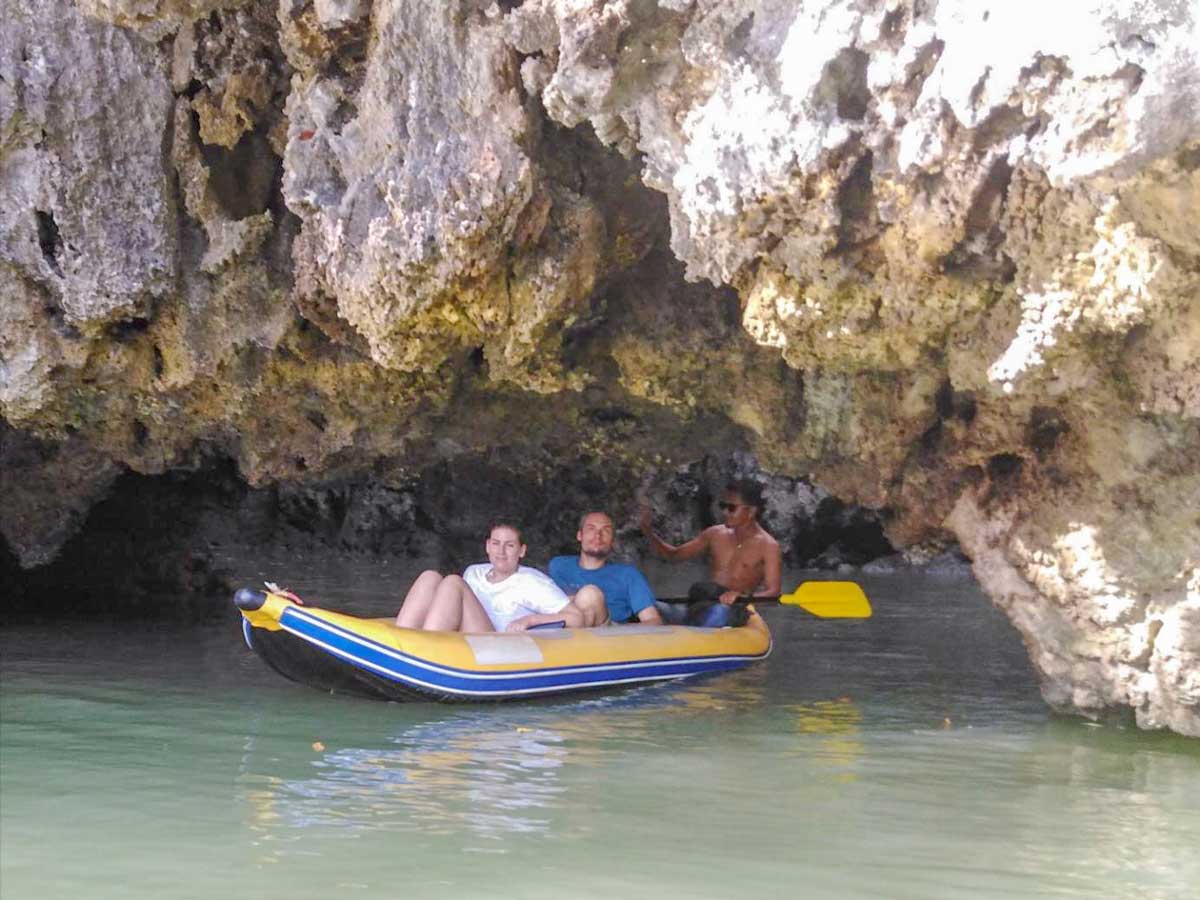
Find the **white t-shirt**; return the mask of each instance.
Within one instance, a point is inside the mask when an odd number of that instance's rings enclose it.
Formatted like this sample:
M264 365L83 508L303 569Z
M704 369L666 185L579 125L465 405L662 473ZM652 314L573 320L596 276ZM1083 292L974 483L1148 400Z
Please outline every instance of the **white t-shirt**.
M468 566L462 575L488 615L496 631L503 631L511 621L531 613L558 613L569 603L569 598L545 573L531 567L519 566L516 572L499 582L489 582L486 577L493 567L489 562Z

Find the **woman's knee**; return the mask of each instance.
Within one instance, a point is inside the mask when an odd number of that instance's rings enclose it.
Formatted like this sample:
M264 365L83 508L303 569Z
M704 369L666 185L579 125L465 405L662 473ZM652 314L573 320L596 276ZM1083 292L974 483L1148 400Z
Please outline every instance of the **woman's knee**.
M413 587L422 586L436 588L443 579L443 575L439 572L435 570L425 570L414 580Z
M462 588L468 587L465 581L461 576L454 574L449 574L440 577L439 590L460 592Z

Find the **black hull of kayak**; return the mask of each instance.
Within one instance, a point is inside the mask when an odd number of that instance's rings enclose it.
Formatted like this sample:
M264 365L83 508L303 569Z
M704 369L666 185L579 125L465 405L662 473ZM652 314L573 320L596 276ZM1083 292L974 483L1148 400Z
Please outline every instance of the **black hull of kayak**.
M434 702L478 705L482 703L496 704L563 697L564 691L554 689L539 694L505 695L486 697L461 695L429 689L415 689L398 682L382 677L330 655L318 647L301 640L282 630L274 631L253 627L244 622L243 628L247 644L269 667L289 680L324 693L356 696L368 699L395 702ZM632 685L610 685L574 689L570 696L606 694L627 690Z
M322 692L357 696L369 699L397 702L434 702L479 703L481 698L463 696L431 690L417 690L390 679L385 678L333 656L316 646L297 638L283 630L272 631L253 627L244 622L243 628L247 643L268 666L290 680ZM497 703L507 698L482 698Z

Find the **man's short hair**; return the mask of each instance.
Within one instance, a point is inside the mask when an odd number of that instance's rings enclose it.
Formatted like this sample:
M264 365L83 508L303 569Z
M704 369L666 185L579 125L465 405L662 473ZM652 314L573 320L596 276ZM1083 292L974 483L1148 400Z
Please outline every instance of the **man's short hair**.
M519 544L525 544L522 527L515 518L507 517L500 517L492 520L487 533L489 538L495 529L503 527L511 529L516 533Z
M763 485L758 481L751 478L736 478L728 481L725 485L724 490L738 495L746 505L756 507L760 514L764 508Z
M576 530L582 531L586 520L589 516L596 514L602 515L609 519L610 522L613 522L612 518L608 513L603 510L597 509L592 509L584 512L581 515L578 522L578 529Z

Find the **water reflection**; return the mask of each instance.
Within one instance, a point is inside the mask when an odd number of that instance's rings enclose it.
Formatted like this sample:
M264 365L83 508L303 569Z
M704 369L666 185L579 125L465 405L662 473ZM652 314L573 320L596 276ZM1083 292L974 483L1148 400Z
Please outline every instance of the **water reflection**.
M606 777L618 777L630 757L647 752L710 746L710 736L695 731L695 720L722 713L741 714L765 703L765 677L751 670L688 683L648 686L617 694L571 701L457 712L410 724L389 735L376 735L377 743L355 746L290 738L285 748L276 737L282 729L272 716L259 716L254 733L247 735L238 781L241 796L250 811L249 826L267 840L279 829L389 829L446 835L466 831L481 837L561 833L564 826L587 830L583 820L571 827L565 811L591 809L599 798L591 795Z
M399 828L446 834L464 830L482 834L544 832L548 821L537 813L563 791L554 774L567 758L563 736L548 728L492 723L484 716L453 717L408 727L382 747L338 747L319 752L303 775L288 778L269 773L255 753L257 741L250 737L239 780L252 811L252 827L260 830L282 825L295 829L316 826L357 829Z
M1156 889L1175 884L1200 886L1200 855L1177 853L1181 840L1195 848L1200 840L1200 823L1192 816L1179 817L1180 810L1200 810L1200 748L1191 741L1167 734L1150 735L1056 721L1047 726L1021 756L1039 806L1053 806L1074 827L1061 836L1057 853L1065 848L1093 858L1097 877L1115 885L1126 884L1130 896L1174 896ZM1022 854L1046 863L1047 847L1024 845ZM1173 802L1164 805L1164 797L1173 797ZM1094 851L1099 845L1106 848L1102 854Z
M864 714L848 696L808 703L784 705L783 712L794 720L795 730L799 735L817 738L816 748L807 742L798 746L794 752L799 753L801 749L813 765L827 767L833 771L829 775L838 782L852 782L857 777L853 767L863 758L865 750L861 735Z

